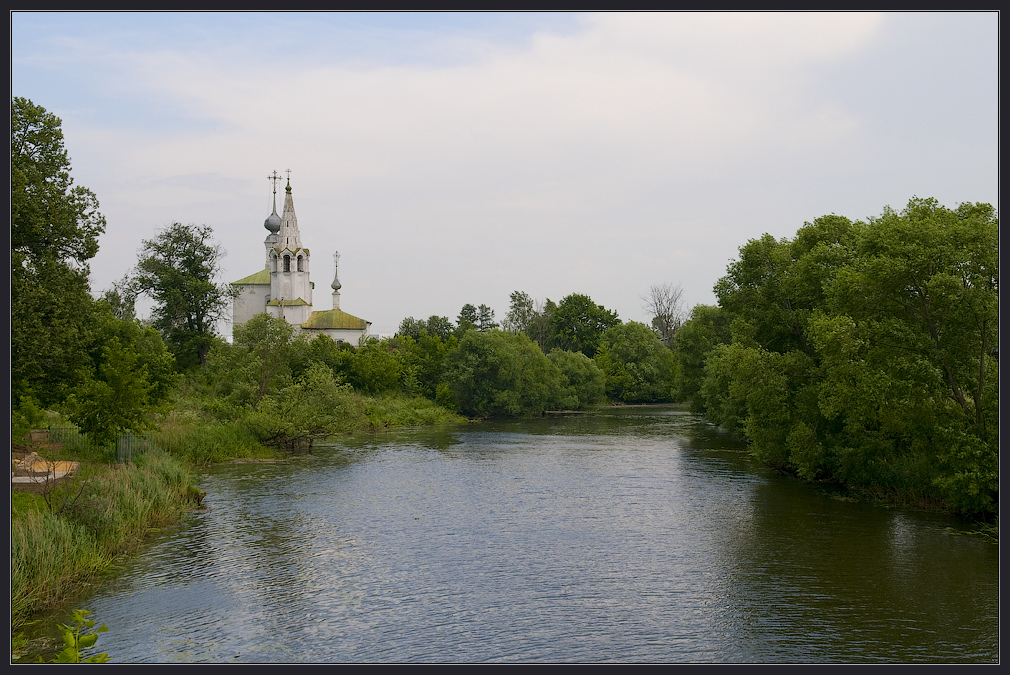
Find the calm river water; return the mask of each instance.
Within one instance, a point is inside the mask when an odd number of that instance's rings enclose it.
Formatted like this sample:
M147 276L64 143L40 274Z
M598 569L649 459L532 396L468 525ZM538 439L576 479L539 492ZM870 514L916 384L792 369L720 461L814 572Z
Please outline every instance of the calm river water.
M200 477L208 509L164 536L91 597L78 602L109 628L97 645L116 662L714 662L749 663L998 662L998 545L955 533L961 524L946 517L844 501L824 490L768 471L697 417L675 409L645 407L510 423L476 424L449 430L404 431L342 441L287 462L214 467Z

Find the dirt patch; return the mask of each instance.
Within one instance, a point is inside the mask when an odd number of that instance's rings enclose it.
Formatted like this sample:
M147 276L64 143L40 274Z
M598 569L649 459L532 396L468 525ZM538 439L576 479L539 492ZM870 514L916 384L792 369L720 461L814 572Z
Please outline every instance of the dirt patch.
M74 461L50 460L39 454L39 451L55 450L59 447L47 443L26 445L12 443L11 460L11 489L16 490L36 492L44 492L67 480L75 474L79 468L79 463Z

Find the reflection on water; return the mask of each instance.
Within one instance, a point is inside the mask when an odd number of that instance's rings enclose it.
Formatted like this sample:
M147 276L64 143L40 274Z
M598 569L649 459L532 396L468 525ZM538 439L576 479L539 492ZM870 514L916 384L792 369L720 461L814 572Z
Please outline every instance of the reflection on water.
M993 662L998 660L998 549L994 544L948 533L949 521L941 517L833 500L818 490L754 465L741 447L683 410L629 407L606 415L578 415L351 438L284 463L217 466L201 478L209 510L167 535L84 605L109 627L99 644L117 662L590 661L755 662Z

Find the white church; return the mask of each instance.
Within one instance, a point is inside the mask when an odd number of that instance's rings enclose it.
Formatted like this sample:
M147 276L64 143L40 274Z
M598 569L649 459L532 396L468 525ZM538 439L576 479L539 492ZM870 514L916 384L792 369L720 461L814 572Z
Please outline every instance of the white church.
M275 170L268 178L273 181L273 211L263 224L268 231L265 241L266 257L264 269L233 283L238 291L233 304L233 326L240 326L256 315L264 312L275 317L281 317L310 339L316 334L324 334L336 341L357 345L363 336L368 337L371 323L340 310L340 283L337 275L338 253L334 253L335 272L332 284L332 308L319 311L314 310L312 293L315 284L310 280L310 253L302 245L294 208L289 174L282 214L278 216L276 206L276 185L280 178Z

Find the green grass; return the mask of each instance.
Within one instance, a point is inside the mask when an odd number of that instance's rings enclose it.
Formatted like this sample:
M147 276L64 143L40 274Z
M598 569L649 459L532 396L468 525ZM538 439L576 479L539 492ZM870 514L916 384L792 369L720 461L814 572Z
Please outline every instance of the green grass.
M241 458L263 459L277 457L277 451L265 447L260 444L249 428L237 423L227 423L189 419L181 415L170 415L161 425L161 430L154 433L154 442L156 446L176 457L195 466L205 466L210 464L226 462Z
M397 427L410 427L465 423L466 419L421 396L409 397L405 395L392 394L365 398L365 410L370 430Z

